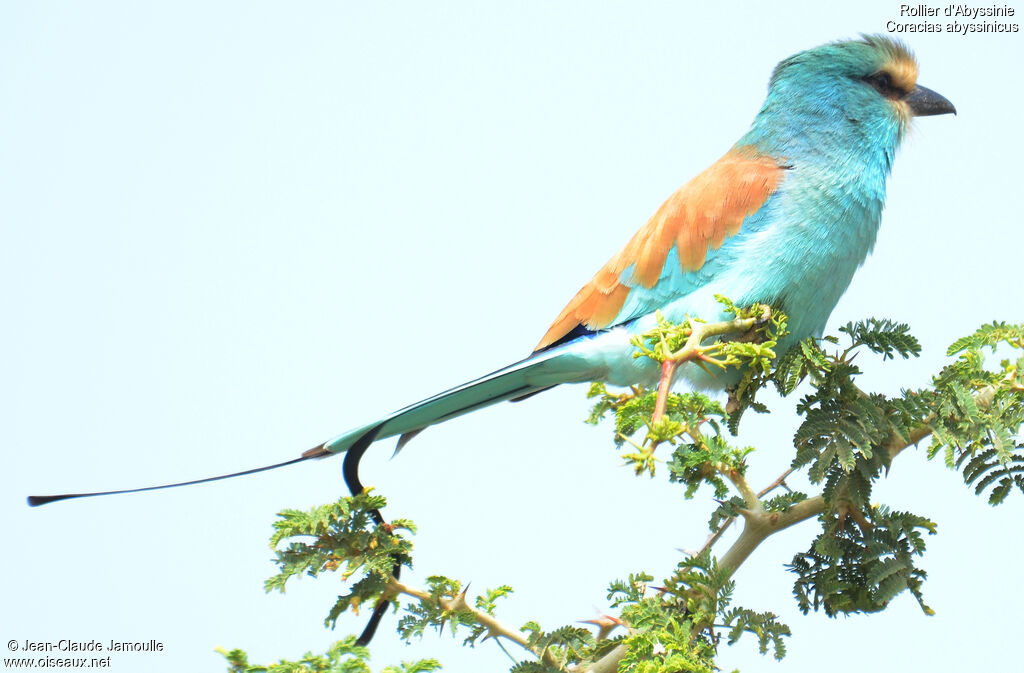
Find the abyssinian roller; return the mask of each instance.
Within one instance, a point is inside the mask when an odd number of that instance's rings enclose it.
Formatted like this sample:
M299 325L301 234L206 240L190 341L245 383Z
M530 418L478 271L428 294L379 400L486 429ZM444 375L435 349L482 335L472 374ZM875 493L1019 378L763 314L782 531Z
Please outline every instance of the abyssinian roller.
M770 78L767 97L748 131L717 161L669 197L644 225L571 299L528 357L505 368L412 405L331 439L285 464L354 450L345 464L349 486L358 485L357 458L374 441L390 437L408 437L430 426L504 400L520 398L559 384L598 381L615 385L656 384L661 368L648 358L634 358L630 337L653 328L657 309L675 323L694 315L709 321L728 319L714 295L724 295L740 306L762 303L779 307L788 314L790 334L778 345L779 351L807 337L821 335L828 317L875 243L886 195L886 183L897 149L915 117L956 113L949 100L917 83L918 65L903 43L877 35L856 40L832 43L799 53L779 63ZM683 365L677 375L698 388L723 388L733 382L728 373L715 376L693 365ZM76 495L30 497L33 505Z
M779 307L788 314L790 334L779 345L780 352L801 339L822 334L830 314L875 243L885 199L887 178L897 149L915 117L954 113L954 106L941 95L917 84L918 67L912 54L901 42L875 36L810 49L778 63L771 78L767 97L750 128L725 155L669 197L639 231L579 291L557 317L529 357L503 369L400 410L380 420L334 438L310 453L341 453L371 432L375 439L407 434L500 401L518 398L563 383L602 381L615 385L656 384L661 372L654 360L633 357L632 336L653 329L656 309L674 323L695 315L709 321L729 319L714 295L724 295L740 306L762 303ZM680 375L699 388L723 388L735 381L735 372L713 374L693 365L680 367Z

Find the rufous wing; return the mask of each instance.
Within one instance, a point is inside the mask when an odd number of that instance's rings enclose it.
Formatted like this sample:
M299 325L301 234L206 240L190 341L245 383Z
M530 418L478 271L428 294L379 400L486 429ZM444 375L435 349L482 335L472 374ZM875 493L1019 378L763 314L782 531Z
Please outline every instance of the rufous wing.
M660 280L672 246L676 247L682 273L697 271L704 265L708 250L717 250L727 238L739 232L745 219L760 209L778 186L785 170L782 161L755 152L752 148L742 147L732 150L673 194L631 239L574 297L556 319L534 350L541 350L557 342L579 326L592 331L613 326L633 287L652 288Z

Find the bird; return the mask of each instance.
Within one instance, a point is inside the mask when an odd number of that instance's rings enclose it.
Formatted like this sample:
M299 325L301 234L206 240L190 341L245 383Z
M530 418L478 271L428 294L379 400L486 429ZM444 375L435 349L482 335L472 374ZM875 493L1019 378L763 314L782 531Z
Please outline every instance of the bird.
M601 381L619 386L656 384L661 367L649 358L635 358L631 338L654 328L659 314L677 324L695 315L711 322L729 318L715 295L724 295L740 306L766 303L787 313L789 334L777 343L777 353L808 337L820 337L836 304L875 244L895 154L915 118L957 113L947 98L917 83L918 64L905 43L883 35L863 35L857 39L833 42L797 53L777 64L770 78L767 96L748 129L722 157L672 194L614 256L570 300L527 357L490 374L435 395L325 441L286 463L178 484L95 493L29 497L30 506L76 497L158 489L231 477L316 458L345 454L345 480L354 494L362 488L357 471L362 453L375 441L399 436L399 448L425 428L506 400L519 400L561 384ZM735 374L710 372L693 365L679 367L677 377L697 389L723 389L735 382Z
M778 307L787 314L789 334L776 345L780 353L807 337L821 337L829 316L874 245L879 228L893 159L914 118L957 112L944 96L917 84L918 66L912 51L900 41L878 34L808 49L778 63L771 76L766 98L748 130L720 159L675 192L567 304L528 357L502 369L399 410L383 418L340 435L306 453L314 458L341 453L359 444L399 435L399 446L425 428L501 401L521 399L559 384L601 381L619 386L656 384L661 371L654 360L635 357L631 338L656 326L657 312L676 324L696 315L708 321L729 319L716 295L722 295L743 306L760 303ZM679 376L698 389L726 388L739 378L736 372L715 373L693 365L680 368Z

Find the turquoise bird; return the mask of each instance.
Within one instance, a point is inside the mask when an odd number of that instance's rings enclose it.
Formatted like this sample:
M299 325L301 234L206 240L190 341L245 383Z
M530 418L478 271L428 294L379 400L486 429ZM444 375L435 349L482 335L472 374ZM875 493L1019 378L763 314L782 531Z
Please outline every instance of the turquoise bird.
M809 336L821 336L829 316L875 243L886 194L886 183L897 149L915 117L956 113L948 99L916 83L918 68L912 53L900 42L877 35L858 40L832 43L797 54L779 63L771 76L767 98L746 134L720 159L672 195L616 255L574 296L528 358L481 378L439 394L339 436L305 453L309 457L326 456L358 447L360 454L372 441L400 435L399 445L426 427L504 400L521 398L562 383L602 381L615 385L656 384L661 373L657 364L648 358L634 358L630 338L654 327L656 309L675 323L694 315L709 321L727 318L714 295L725 295L740 305L763 303L780 307L790 316L790 335L779 345L780 351ZM678 373L697 388L723 388L736 380L689 364Z
M353 493L361 490L357 472L359 458L372 442L399 435L399 445L424 428L504 400L521 398L562 383L601 381L616 385L656 384L661 370L652 360L634 358L630 338L654 327L656 309L676 323L693 314L709 321L726 318L714 295L725 295L740 305L763 303L778 306L790 316L790 334L781 349L806 337L821 335L828 317L875 243L886 193L886 181L898 147L915 117L956 113L946 98L916 83L919 68L906 45L886 37L870 36L857 40L833 43L801 52L779 63L771 76L767 98L746 134L720 159L672 195L614 257L572 298L528 357L501 370L419 402L325 442L292 461L239 474L346 452L345 479ZM732 380L726 377L715 378L693 364L679 368L679 376L698 388L725 388ZM97 493L29 497L31 505Z

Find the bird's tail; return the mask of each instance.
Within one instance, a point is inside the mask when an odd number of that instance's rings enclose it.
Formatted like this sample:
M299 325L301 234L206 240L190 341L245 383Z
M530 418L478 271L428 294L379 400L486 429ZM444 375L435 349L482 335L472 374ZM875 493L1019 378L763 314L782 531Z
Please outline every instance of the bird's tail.
M427 427L461 415L502 401L519 399L562 383L581 380L576 358L566 354L564 348L542 352L475 380L443 392L399 410L376 422L347 432L305 452L302 459L323 457L344 452L343 477L350 492L355 495L365 490L358 475L360 461L367 448L377 440L395 436L400 437L396 451L407 441ZM369 643L392 601L382 598L377 603L371 616L356 643L364 647ZM392 576L397 580L400 575L402 562L396 559L392 569ZM377 509L369 513L379 525L384 518Z
M359 461L366 449L377 440L400 435L399 447L424 428L501 401L524 397L561 383L589 380L593 378L580 359L563 347L542 352L483 377L436 395L393 413L377 421L336 437L305 452L298 458L281 463L222 475L169 484L110 491L29 496L28 505L35 506L69 499L157 490L221 480L277 468L311 459L347 452L343 471L346 484L354 495L362 491L358 476Z
M307 451L304 456L319 457L345 452L358 443L372 437L371 442L396 436L400 437L396 451L401 449L406 442L425 428L502 401L520 399L559 384L579 380L579 375L561 348L539 353L482 377L445 391L399 410L373 423L353 429Z

